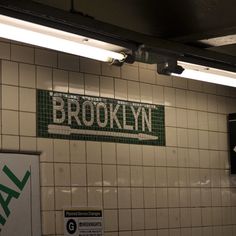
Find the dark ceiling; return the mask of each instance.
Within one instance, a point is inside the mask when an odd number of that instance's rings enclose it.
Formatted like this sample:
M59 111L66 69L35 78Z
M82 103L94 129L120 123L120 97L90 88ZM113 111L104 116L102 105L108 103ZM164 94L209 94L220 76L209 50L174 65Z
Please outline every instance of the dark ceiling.
M167 0L163 1L153 0L120 0L116 1L106 0L76 0L72 1L66 0L35 0L35 1L63 9L69 11L73 8L76 11L100 21L112 24L134 31L154 36L159 38L171 40L199 47L208 47L212 46L209 41L203 43L198 40L217 37L221 36L232 35L236 33L236 19L235 15L236 9L236 0ZM211 50L215 50L226 53L236 55L236 50L232 45L222 47L224 44L224 37L220 42L221 47L216 49L212 47ZM227 44L234 44L236 41L231 39Z
M213 62L226 64L236 68L236 28L236 0L166 0L162 1L154 0L119 0L115 1L107 0L35 0L31 1L1 0L0 3L4 8L9 3L12 12L12 6L17 5L18 11L31 17L35 15L40 18L56 22L74 26L78 28L86 28L87 32L92 31L99 33L96 35L112 35L112 38L116 40L134 42L138 45L144 45L152 49L156 53L160 53L174 54L188 59L190 57ZM38 2L39 4L31 7L31 2ZM60 9L64 11L55 12L54 8Z

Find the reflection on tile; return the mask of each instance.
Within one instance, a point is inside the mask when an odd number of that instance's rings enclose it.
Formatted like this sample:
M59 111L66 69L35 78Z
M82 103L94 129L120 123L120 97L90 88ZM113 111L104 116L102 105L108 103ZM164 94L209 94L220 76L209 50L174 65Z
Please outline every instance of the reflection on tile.
M125 166L118 166L117 174L118 180L118 186L130 186L130 168Z
M107 187L103 188L103 200L104 208L107 209L113 209L117 208L117 189L115 188L110 187Z
M87 166L87 176L88 186L102 186L102 170L101 165L89 164Z
M54 188L52 187L42 187L41 190L41 209L44 210L54 210L54 197L55 199L54 192Z
M115 165L103 165L103 186L116 186L117 184L117 178L116 169L117 169Z
M86 165L84 164L72 164L70 168L71 168L71 185L74 186L87 186L86 175Z

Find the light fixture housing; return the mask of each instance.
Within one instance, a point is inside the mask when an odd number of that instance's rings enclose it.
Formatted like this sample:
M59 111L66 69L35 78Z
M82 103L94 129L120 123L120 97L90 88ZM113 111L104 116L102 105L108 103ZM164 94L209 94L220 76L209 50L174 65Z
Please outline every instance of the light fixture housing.
M217 84L233 87L236 87L236 73L228 71L200 65L190 63L181 61L179 61L176 63L184 69L182 73L178 74L173 72L170 74L174 76L181 77L196 80L212 83Z
M115 60L121 62L125 61L126 55L123 51L127 50L124 48L119 46L83 36L53 28L46 26L15 18L3 15L0 15L0 37L11 40L42 47L67 53L75 55L89 58L106 62L112 62Z
M177 74L181 74L182 73L184 69L182 67L177 64L177 60L174 58L164 57L160 57L157 63L157 71L159 74L170 75L173 73Z

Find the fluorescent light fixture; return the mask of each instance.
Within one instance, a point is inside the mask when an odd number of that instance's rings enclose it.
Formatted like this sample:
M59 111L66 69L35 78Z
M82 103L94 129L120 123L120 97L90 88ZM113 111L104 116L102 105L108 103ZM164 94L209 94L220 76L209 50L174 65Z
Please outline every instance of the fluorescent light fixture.
M2 15L0 15L0 37L11 40L42 47L59 51L71 54L85 57L106 62L111 62L115 60L121 61L125 59L126 54L115 52L118 51L124 50L124 48L97 40L85 37L71 33L37 24L25 21Z
M229 86L234 87L236 87L236 73L231 72L223 70L215 69L215 68L198 65L184 62L180 61L178 61L178 65L183 67L184 71L180 74L171 73L171 75L179 77L188 78L190 79L202 81L212 83Z
M230 35L223 36L212 38L200 40L198 41L206 44L207 44L213 47L225 46L228 45L235 44L236 42L236 34L234 34Z

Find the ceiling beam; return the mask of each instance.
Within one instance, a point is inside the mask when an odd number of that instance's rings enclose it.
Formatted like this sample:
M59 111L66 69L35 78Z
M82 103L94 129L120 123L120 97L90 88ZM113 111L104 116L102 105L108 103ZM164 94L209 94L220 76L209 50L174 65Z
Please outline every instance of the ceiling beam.
M194 61L197 63L206 65L208 64L215 65L216 68L226 68L229 70L235 71L236 61L236 57L218 52L210 51L205 49L201 49L181 43L165 40L135 32L109 24L101 22L77 13L71 13L36 3L27 1L9 0L1 0L0 5L0 14L2 14L36 23L66 31L82 35L122 46L129 48L134 51L137 51L141 48L146 51L156 55L156 58L163 55L172 56L177 59L188 61ZM151 63L157 63L154 61L145 61Z

